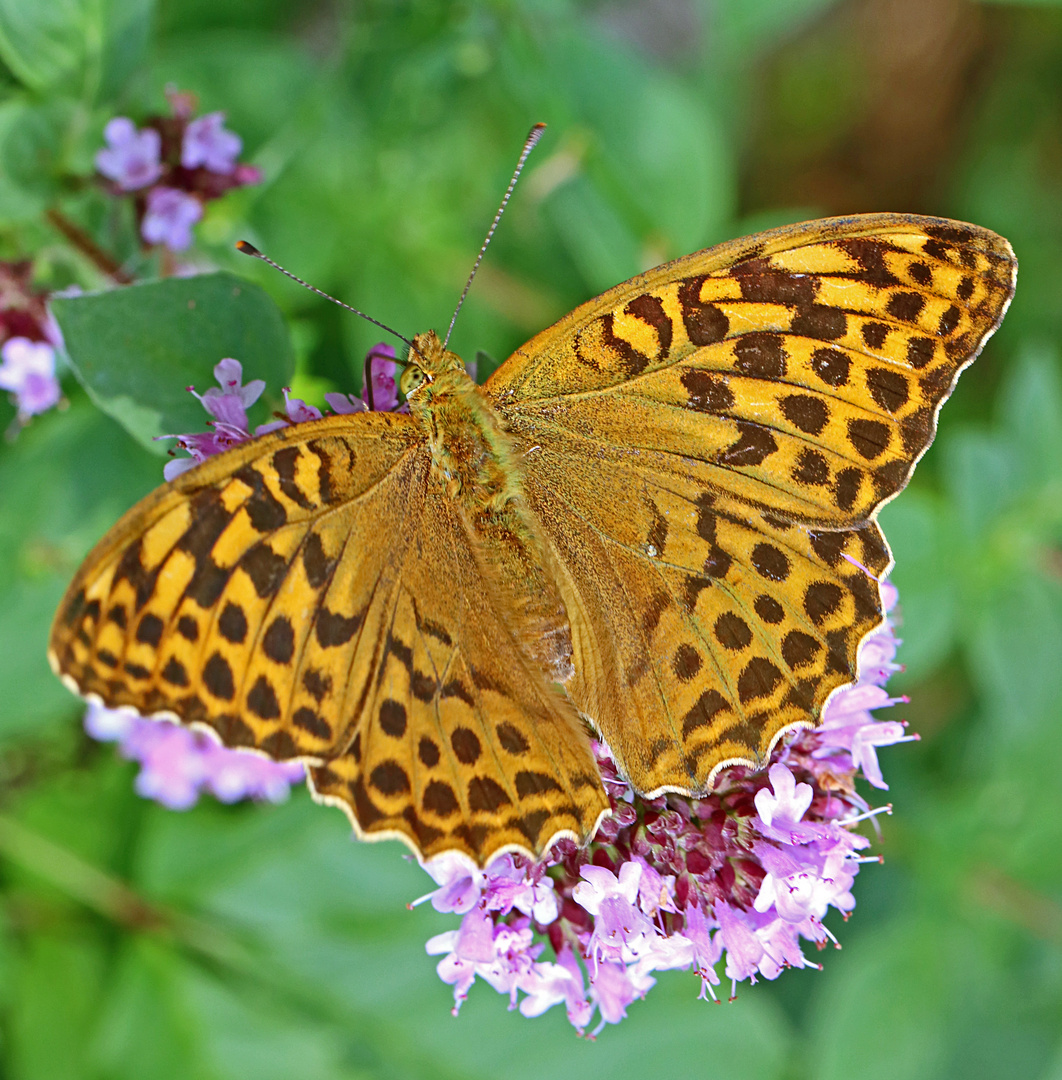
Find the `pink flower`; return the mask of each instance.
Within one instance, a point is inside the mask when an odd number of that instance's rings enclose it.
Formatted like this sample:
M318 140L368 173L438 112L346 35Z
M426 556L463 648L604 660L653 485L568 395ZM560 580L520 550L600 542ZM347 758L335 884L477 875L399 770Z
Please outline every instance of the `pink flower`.
M91 702L85 714L84 725L87 733L100 741L117 741L123 756L141 765L135 784L137 793L174 810L184 810L194 806L202 792L210 792L222 802L231 802L249 798L277 803L288 797L290 786L304 778L303 766L295 762L278 763L252 753L226 749L209 736L170 722L145 719L125 711L111 710Z
M791 771L783 763L776 763L769 768L768 775L773 791L767 788L762 788L757 791L754 800L761 819L766 825L780 827L785 825L794 826L799 823L810 806L813 798L813 790L809 784L803 783L797 785Z
M210 388L201 396L192 388L188 388L213 418L211 432L158 436L159 439L176 439L178 447L191 454L191 458L176 458L166 464L163 477L170 482L178 475L210 457L250 438L249 423L246 410L259 399L265 388L264 380L251 380L246 386L242 382L242 364L235 359L225 358L214 367L214 374L219 384L219 388Z
M429 899L436 911L464 914L479 902L485 875L460 854L446 852L424 863L425 870L432 876L439 888L415 901L415 905Z
M288 389L284 389L285 415L250 430L247 409L259 399L265 388L265 381L258 379L242 384L242 364L233 358L225 358L215 367L214 374L220 385L200 395L190 388L212 418L210 432L160 436L160 439L176 439L179 448L188 452L192 457L172 459L164 468L164 478L169 481L206 459L252 437L262 435L293 424L303 423L323 418L321 410L291 395ZM380 396L374 399L376 405L392 409L398 403L394 373L398 366L393 362L394 350L382 344L374 347L366 357L366 372L372 366L377 384L381 390ZM324 398L338 415L365 411L366 405L362 399L351 395L330 393Z
M164 245L175 251L183 251L192 244L192 228L202 217L203 211L201 202L194 196L175 188L159 186L151 189L148 194L146 212L141 225L141 235L147 243Z
M61 394L59 383L55 373L55 352L52 346L45 342L37 342L21 337L11 337L0 348L0 388L10 392L22 419L45 412L59 402Z
M247 409L257 401L265 389L265 381L260 379L251 380L247 385L242 385L242 364L234 358L224 358L214 367L214 374L221 388L209 388L199 399L208 413L222 424L245 433L248 427Z
M643 997L655 983L655 979L645 974L637 974L631 969L617 963L602 963L590 975L591 997L600 1012L601 1024L598 1030L607 1023L618 1024L626 1015L626 1007L638 998Z
M366 356L363 372L363 387L362 398L368 408L377 411L393 411L398 403L398 386L396 356L394 348L384 343L377 343Z
M98 171L104 176L112 180L124 191L136 190L154 183L161 175L161 137L155 129L147 128L138 131L131 119L124 117L116 117L109 121L104 130L104 137L109 147L96 153L95 162Z
M325 400L337 414L349 414L370 409L377 411L393 411L398 404L398 385L396 356L394 348L382 342L372 347L366 356L363 372L363 391L360 398L351 395L331 393L325 395Z
M262 175L259 168L236 161L243 145L239 136L224 127L224 113L216 112L194 119L195 96L174 91L167 92L173 116L151 118L143 129L138 129L128 117L116 117L108 123L103 134L108 145L95 155L98 171L113 182L110 193L118 195L134 193L133 207L141 237L149 244L163 245L174 251L184 251L192 242L192 228L203 216L203 203L222 197L230 189L260 182Z
M224 112L213 112L191 121L185 130L181 148L181 164L185 169L205 168L210 171L225 175L232 174L236 169L236 161L242 149L242 141L238 135L224 128Z

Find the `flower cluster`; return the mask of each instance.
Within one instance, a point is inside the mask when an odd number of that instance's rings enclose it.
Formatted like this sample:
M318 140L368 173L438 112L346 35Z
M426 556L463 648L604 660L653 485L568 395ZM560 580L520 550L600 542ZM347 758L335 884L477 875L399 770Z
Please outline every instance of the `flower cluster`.
M58 342L58 331L45 306L46 296L34 288L31 281L32 267L28 260L14 263L0 262L0 389L8 391L18 411L17 423L22 424L30 417L50 409L60 401L61 393L56 371L55 347Z
M128 712L109 709L97 704L89 704L84 720L85 731L99 741L118 741L123 756L140 764L141 768L136 780L136 790L141 796L152 799L173 810L183 810L195 805L201 792L207 791L226 803L252 798L277 803L287 798L291 784L303 780L304 768L298 763L279 763L251 753L226 749L205 733L191 730L174 723L145 719Z
M169 93L173 116L152 118L140 129L128 117L114 117L104 128L105 149L98 151L95 161L98 172L107 180L114 195L133 195L141 238L148 244L161 244L174 251L184 251L192 243L192 227L202 218L204 202L221 197L227 190L261 181L259 169L237 161L242 148L241 138L224 127L224 113L216 112L193 118L196 100L189 94Z
M213 369L220 388L211 388L201 395L189 388L212 418L209 432L162 436L158 438L175 439L179 448L187 451L190 457L173 459L164 467L165 480L171 480L200 462L239 443L288 425L323 418L321 410L297 398L290 397L288 389L284 389L285 415L250 430L247 409L257 401L265 389L265 381L258 379L243 385L242 364L235 359L225 358ZM398 407L397 367L394 348L380 342L370 350L365 361L362 397L338 393L325 394L325 400L336 414L348 414L367 410L371 405L378 411L392 411Z
M223 748L208 734L90 703L83 723L90 736L102 741L118 741L122 755L142 765L135 785L138 793L177 811L194 805L200 793L206 790L225 803L250 798L279 802L287 796L291 784L303 779L304 771L299 763L277 763L255 754ZM266 385L261 379L243 383L242 365L232 358L222 359L213 371L220 385L197 396L212 419L209 432L170 436L192 456L170 460L164 471L167 480L229 447L283 426L321 418L321 410L285 393L286 415L250 431L247 410L262 394ZM335 413L352 413L368 409L369 384L376 409L393 410L398 404L395 351L381 342L370 351L365 362L365 399L342 394L324 395Z
M446 854L424 864L439 887L424 897L439 911L462 915L460 927L432 937L426 951L442 957L436 970L443 981L453 986L456 1013L478 975L528 1017L561 1003L580 1033L599 1015L596 1031L625 1017L626 1007L654 986L653 971L693 968L701 978L701 996L715 996L720 960L733 994L739 981L776 978L785 967L816 966L803 954L802 940L821 948L834 938L822 921L831 906L846 916L855 907L851 886L870 843L854 826L876 814L855 790L860 773L872 786L885 789L875 749L910 739L902 722L876 720L870 710L898 703L885 690L898 642L888 621L861 646L859 681L830 697L820 727L798 732L777 745L766 773L733 766L722 775L718 789L701 799L668 795L651 800L639 798L621 776L605 744L595 743L595 754L613 808L588 849L560 840L540 863L507 853L479 871L462 856ZM888 609L896 602L894 587L882 583ZM541 959L548 943L554 959Z

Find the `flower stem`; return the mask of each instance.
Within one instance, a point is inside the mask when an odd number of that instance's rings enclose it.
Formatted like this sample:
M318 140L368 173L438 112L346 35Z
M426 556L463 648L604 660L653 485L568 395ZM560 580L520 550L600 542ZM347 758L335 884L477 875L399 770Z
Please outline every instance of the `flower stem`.
M127 930L147 932L169 938L199 954L217 962L232 964L245 960L246 950L228 936L203 921L150 902L126 884L68 850L6 815L0 815L0 857L14 863L57 888L69 898L80 903Z
M120 265L115 259L96 244L90 235L55 208L49 208L45 213L46 218L68 241L103 273L119 284L130 284L134 279Z

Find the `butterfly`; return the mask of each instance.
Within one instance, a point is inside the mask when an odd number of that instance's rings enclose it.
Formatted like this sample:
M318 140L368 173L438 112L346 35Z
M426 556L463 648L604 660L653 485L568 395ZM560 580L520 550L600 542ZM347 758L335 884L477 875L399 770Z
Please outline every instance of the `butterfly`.
M208 460L146 497L113 527L85 560L57 612L48 656L67 685L92 701L208 728L226 745L305 762L315 798L345 809L360 837L400 837L421 857L460 851L482 865L504 850L539 854L560 836L587 843L610 806L590 747L593 732L605 740L635 792L703 794L728 765L761 766L784 733L817 723L830 693L856 679L859 643L883 621L879 579L892 564L876 515L905 486L934 435L940 406L1003 317L1014 291L1016 260L1006 240L977 226L928 217L878 214L811 221L728 242L643 273L584 304L522 346L479 387L433 331L415 336L401 383L410 411L338 415L273 431Z

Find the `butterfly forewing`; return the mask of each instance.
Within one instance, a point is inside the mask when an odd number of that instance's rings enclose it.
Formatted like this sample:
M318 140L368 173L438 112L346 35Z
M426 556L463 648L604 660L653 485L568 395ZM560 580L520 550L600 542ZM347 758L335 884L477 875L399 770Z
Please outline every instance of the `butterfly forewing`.
M874 521L878 508L901 489L934 434L937 413L959 374L999 323L1012 294L1016 264L1008 244L987 230L939 219L876 215L806 223L727 244L650 271L590 302L524 346L488 381L487 388L525 449L525 484L565 570L577 672L567 689L617 752L639 791L703 791L722 763L761 760L786 726L816 721L831 690L855 679L858 644L882 619L876 576L888 568L891 557Z
M209 727L229 746L255 748L279 759L305 759L319 797L344 807L363 835L401 837L425 855L456 849L479 861L508 846L536 852L560 833L585 841L607 806L587 740L574 710L516 643L519 614L498 609L498 596L488 591L473 551L480 545L431 476L431 459L417 423L397 414L360 414L288 428L234 449L185 474L138 505L96 547L73 582L53 627L51 661L80 693L148 715L164 715Z

